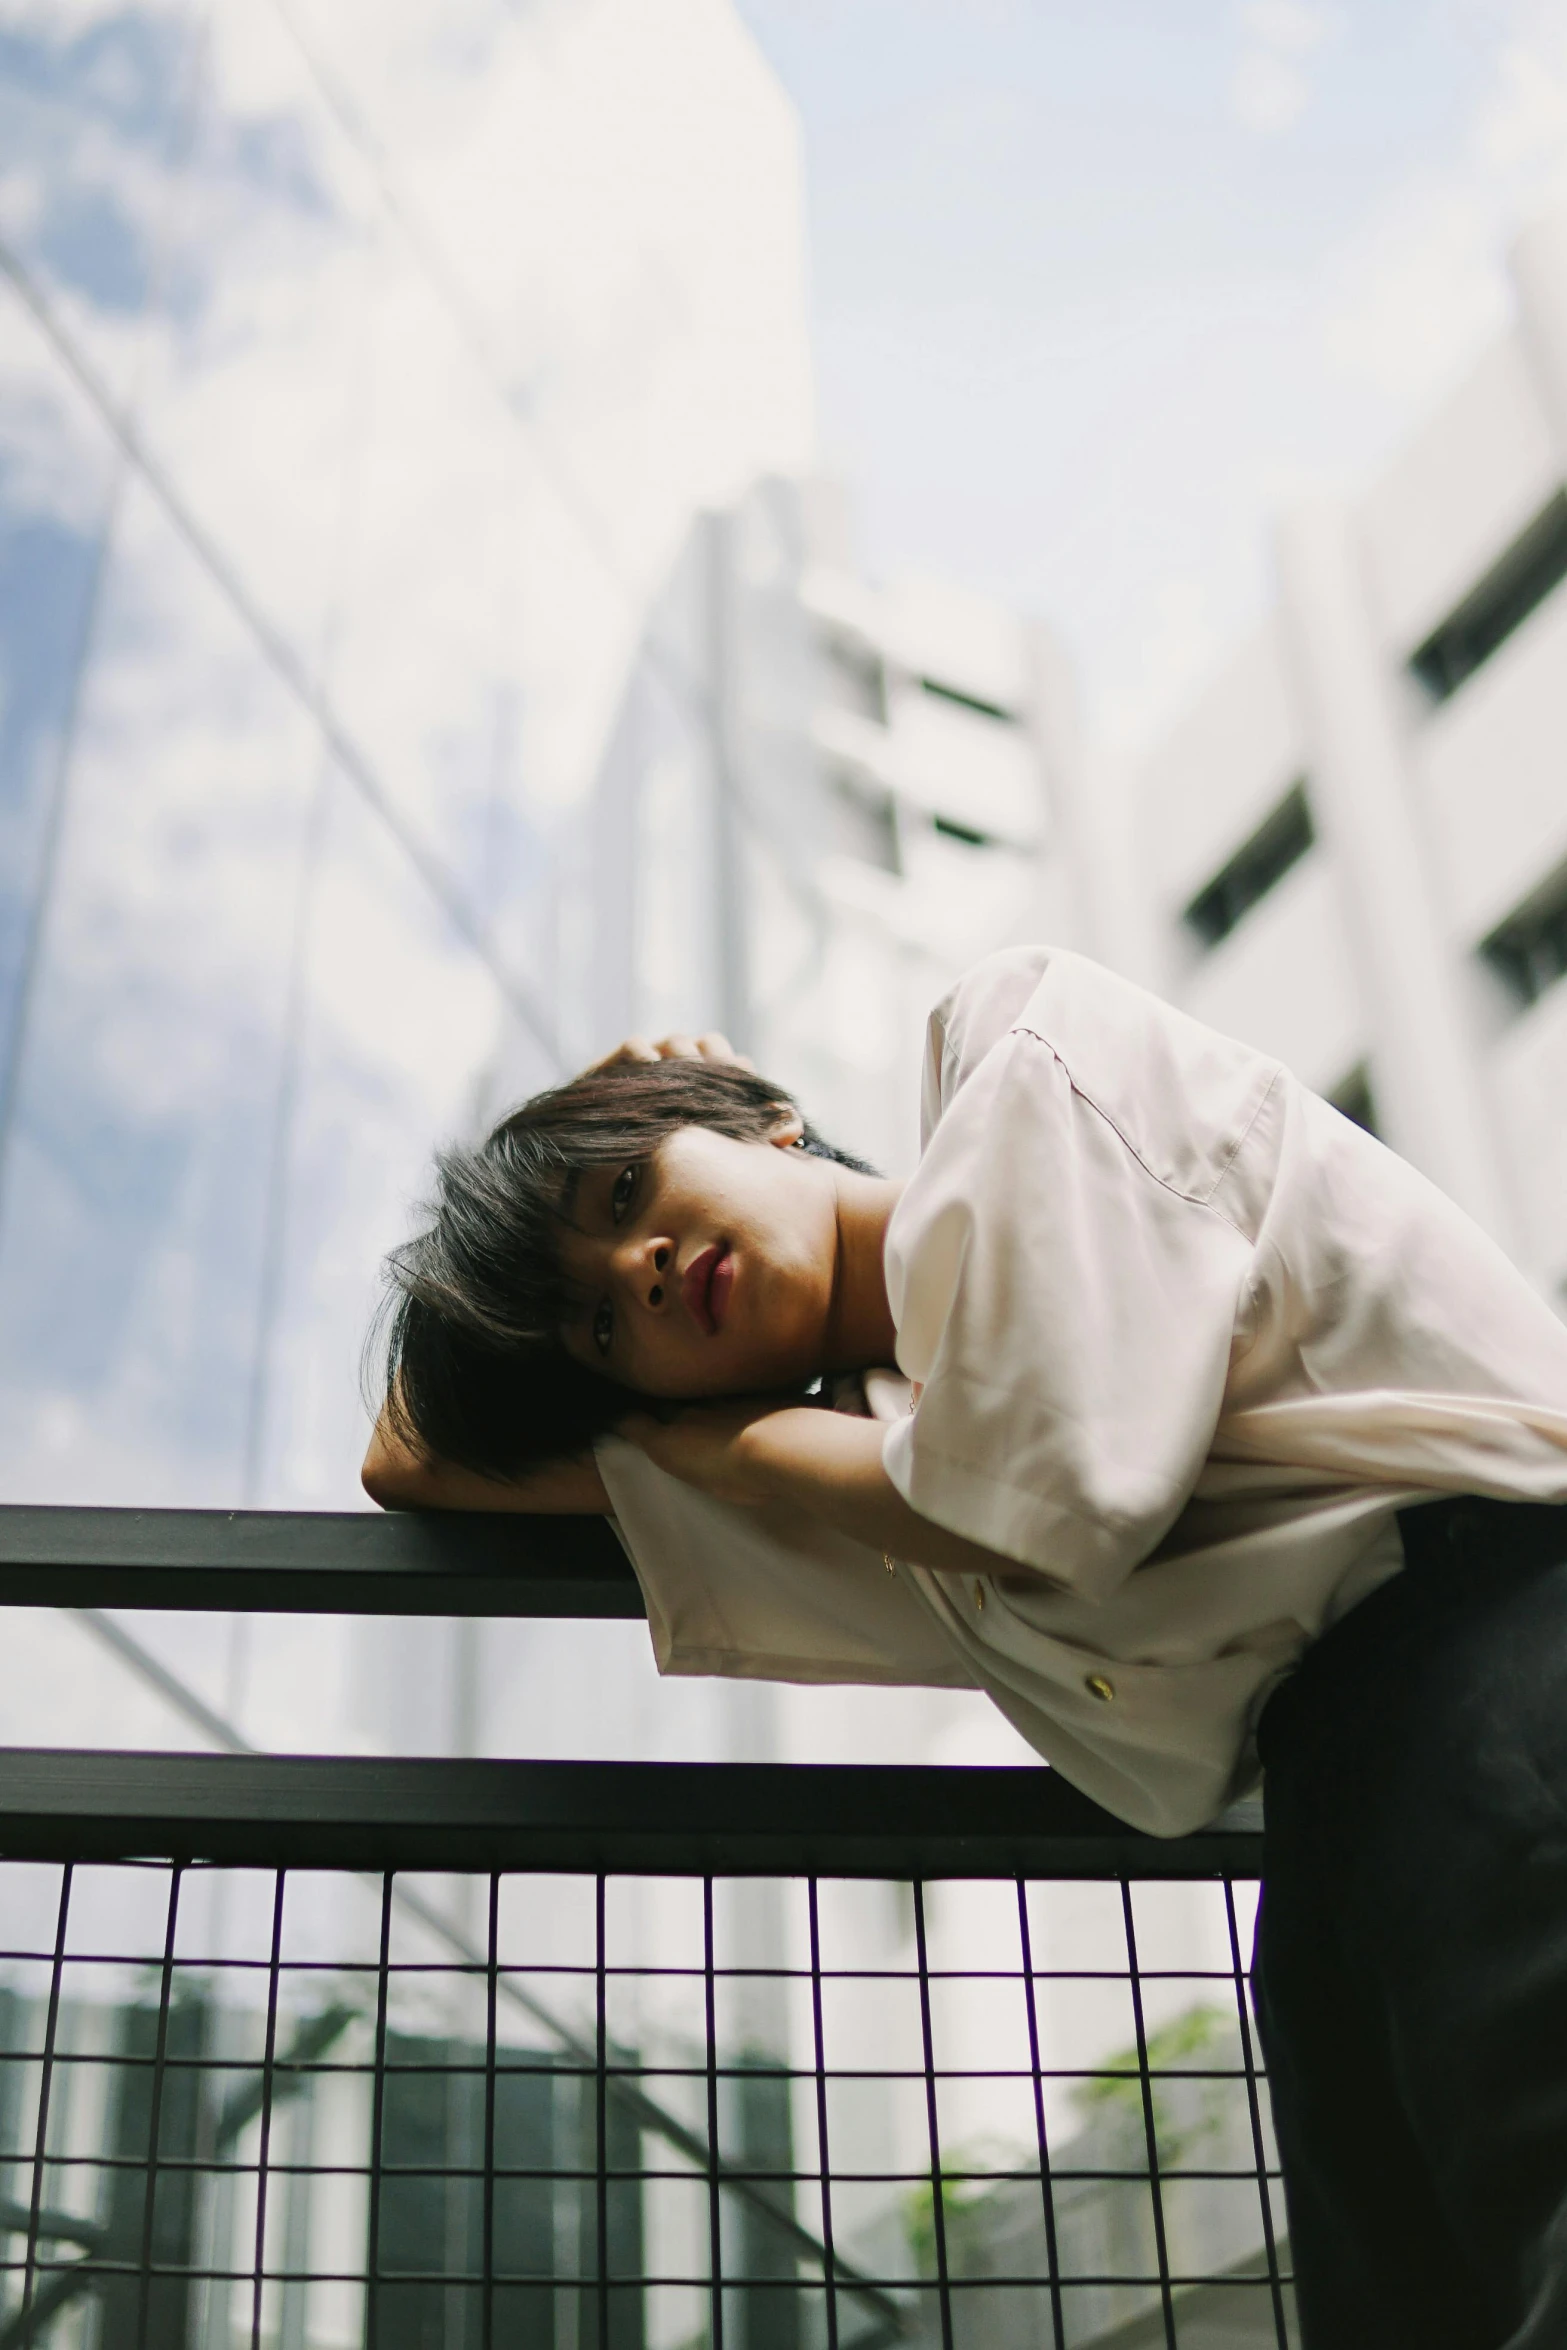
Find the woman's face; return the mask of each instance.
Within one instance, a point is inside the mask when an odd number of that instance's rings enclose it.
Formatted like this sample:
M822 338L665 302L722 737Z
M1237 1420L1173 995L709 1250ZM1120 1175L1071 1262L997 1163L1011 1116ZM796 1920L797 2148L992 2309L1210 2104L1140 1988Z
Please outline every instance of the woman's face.
M821 1371L838 1264L836 1192L831 1165L790 1146L799 1127L783 1126L775 1141L740 1142L702 1127L679 1128L645 1162L586 1169L580 1176L561 1258L573 1299L561 1336L574 1359L651 1398L690 1399L792 1387Z

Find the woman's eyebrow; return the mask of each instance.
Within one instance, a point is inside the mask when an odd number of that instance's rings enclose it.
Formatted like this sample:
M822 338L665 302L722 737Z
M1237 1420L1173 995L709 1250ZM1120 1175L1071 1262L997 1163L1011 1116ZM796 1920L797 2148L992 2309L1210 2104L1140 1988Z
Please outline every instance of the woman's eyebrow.
M554 1211L557 1218L571 1230L588 1237L586 1228L580 1220L583 1184L587 1175L595 1171L590 1168L573 1167L566 1171Z

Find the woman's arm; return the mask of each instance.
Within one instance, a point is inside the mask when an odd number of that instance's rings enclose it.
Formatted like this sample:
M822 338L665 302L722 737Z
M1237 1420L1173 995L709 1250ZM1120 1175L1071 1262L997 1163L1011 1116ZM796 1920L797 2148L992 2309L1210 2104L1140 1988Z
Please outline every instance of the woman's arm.
M400 1437L384 1409L374 1429L360 1475L365 1490L382 1508L559 1514L608 1513L611 1506L592 1454L543 1464L511 1480L495 1480L422 1454Z
M723 1499L742 1503L785 1502L884 1554L940 1571L976 1574L1039 1574L1037 1570L943 1529L913 1510L890 1480L882 1463L883 1424L876 1420L805 1406L778 1408L754 1403L686 1408L668 1423L637 1415L617 1430L670 1473Z

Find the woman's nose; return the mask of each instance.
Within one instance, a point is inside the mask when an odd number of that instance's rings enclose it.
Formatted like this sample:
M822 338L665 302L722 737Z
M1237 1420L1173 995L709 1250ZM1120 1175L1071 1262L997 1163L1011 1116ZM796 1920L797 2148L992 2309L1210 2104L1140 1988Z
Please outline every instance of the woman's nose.
M660 1310L669 1302L674 1253L672 1244L663 1239L648 1239L637 1244L632 1252L632 1263L626 1268L629 1285L635 1299L654 1310Z

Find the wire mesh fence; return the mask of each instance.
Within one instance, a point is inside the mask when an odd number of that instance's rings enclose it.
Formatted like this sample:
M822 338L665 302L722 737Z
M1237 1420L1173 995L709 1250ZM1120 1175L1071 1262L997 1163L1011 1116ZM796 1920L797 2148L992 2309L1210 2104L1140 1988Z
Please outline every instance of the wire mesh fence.
M1256 1887L1243 1880L934 1881L515 1872L442 1877L144 1862L111 1865L11 1861L0 1867L0 2349L133 2350L862 2350L900 2342L957 2350L1237 2350L1295 2341L1277 2167L1244 1978Z

